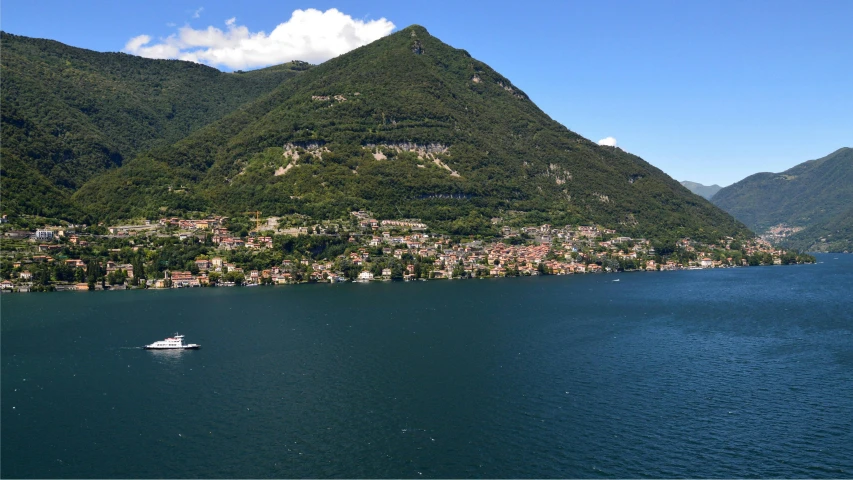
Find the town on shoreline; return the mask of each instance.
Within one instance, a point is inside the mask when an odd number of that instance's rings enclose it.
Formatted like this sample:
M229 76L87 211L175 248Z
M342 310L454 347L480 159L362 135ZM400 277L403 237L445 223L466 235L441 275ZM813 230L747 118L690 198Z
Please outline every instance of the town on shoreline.
M108 290L271 285L324 282L454 279L519 276L581 274L626 271L657 271L788 264L815 262L813 257L779 249L760 239L738 240L727 236L714 243L704 243L686 238L659 243L619 235L617 231L594 225L538 226L520 227L500 226L500 237L492 238L456 237L431 233L428 226L416 219L377 220L367 211L353 211L347 218L316 223L301 215L263 218L255 211L255 218L233 219L212 214L198 219L162 218L157 221L146 220L130 225L56 225L30 230L3 230L0 264L0 291L7 292ZM495 218L493 224L500 225L501 218Z

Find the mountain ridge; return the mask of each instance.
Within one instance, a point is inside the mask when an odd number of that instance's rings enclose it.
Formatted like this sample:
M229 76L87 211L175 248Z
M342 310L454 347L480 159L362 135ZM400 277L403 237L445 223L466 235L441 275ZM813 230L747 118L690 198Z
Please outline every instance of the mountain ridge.
M8 189L4 189L4 214L15 212L53 216L66 212L79 213L70 203L69 195L92 177L119 166L143 150L172 143L262 94L307 66L302 64L260 70L244 74L231 74L190 62L146 59L122 53L105 53L69 46L53 40L32 38L1 32L3 73L2 112L3 153L8 162L4 162L3 173ZM45 197L48 208L42 212L17 184L41 184L55 206Z
M723 236L752 236L742 224L697 196L641 158L613 148L599 146L548 117L511 81L460 49L444 44L419 26L412 26L311 68L279 84L275 88L174 143L153 148L89 180L71 196L72 203L95 218L114 219L212 211L237 215L253 209L272 215L299 213L318 218L336 217L358 209L369 209L382 218L421 218L442 231L458 234L494 233L493 218L528 224L599 223L637 236L660 237L698 236L716 240Z
M853 148L843 147L822 158L806 161L780 173L763 172L754 174L728 187L723 188L713 197L712 202L727 211L759 233L771 233L771 229L784 230L785 234L776 238L781 244L803 249L829 248L820 238L832 237L829 243L835 243L838 248L849 250L853 242L853 231L846 227L853 212L849 207L853 202Z
M711 199L722 187L716 184L709 186L704 185L699 183L685 180L680 182L680 183L693 193L703 197L707 200L711 200Z

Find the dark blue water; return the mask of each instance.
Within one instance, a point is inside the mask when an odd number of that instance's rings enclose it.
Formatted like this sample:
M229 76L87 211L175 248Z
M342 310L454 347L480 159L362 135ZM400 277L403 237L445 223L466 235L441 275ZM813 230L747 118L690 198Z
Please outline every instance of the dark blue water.
M2 297L2 477L852 477L853 463L853 255L821 255L819 265L678 272L485 280L150 291L7 295ZM199 351L153 352L129 348L167 337L177 329L203 348Z

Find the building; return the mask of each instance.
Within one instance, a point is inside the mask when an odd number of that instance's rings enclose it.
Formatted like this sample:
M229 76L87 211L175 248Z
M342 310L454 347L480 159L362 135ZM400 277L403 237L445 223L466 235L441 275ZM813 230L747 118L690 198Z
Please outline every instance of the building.
M199 286L200 284L196 278L189 272L185 271L175 271L171 273L170 277L172 285L172 288L179 288Z
M42 229L37 229L35 234L35 238L38 240L52 240L54 237L54 233L52 230Z

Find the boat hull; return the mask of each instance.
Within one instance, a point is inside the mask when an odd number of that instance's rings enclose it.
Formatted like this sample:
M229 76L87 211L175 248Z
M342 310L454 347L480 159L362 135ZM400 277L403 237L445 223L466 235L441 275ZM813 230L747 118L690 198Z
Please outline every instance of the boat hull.
M154 350L180 350L195 349L199 349L201 345L186 345L188 346L174 347L158 347L146 346L142 347L143 349Z

